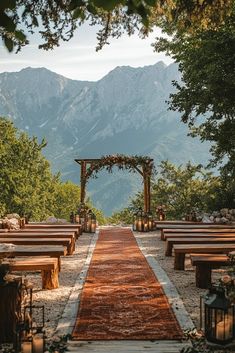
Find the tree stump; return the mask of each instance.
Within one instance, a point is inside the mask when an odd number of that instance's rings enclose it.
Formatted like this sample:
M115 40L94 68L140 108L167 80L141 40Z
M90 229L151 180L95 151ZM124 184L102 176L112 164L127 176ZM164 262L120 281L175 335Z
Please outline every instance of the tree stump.
M16 332L18 321L18 317L20 317L21 311L21 291L22 281L21 277L17 277L11 282L6 282L0 283L0 343L15 343L17 338Z

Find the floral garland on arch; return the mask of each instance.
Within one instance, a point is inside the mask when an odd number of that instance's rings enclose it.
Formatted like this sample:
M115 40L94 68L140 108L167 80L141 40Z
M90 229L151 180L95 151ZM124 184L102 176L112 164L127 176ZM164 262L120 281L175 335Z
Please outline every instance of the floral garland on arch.
M109 155L103 156L98 160L90 165L86 172L86 180L88 180L92 175L95 179L97 177L96 174L100 171L104 169L110 173L112 172L112 167L117 166L121 170L127 170L136 174L138 166L142 166L146 174L150 176L155 173L154 160L147 156L128 156L121 154L116 154L114 155Z

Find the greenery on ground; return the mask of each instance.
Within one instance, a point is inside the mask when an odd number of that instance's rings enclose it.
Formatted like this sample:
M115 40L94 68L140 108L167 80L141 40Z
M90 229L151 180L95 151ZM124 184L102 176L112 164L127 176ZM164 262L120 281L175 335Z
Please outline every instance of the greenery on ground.
M33 220L43 220L50 216L54 216L58 218L64 218L69 220L70 211L76 211L80 202L80 187L68 181L62 182L59 175L54 175L51 171L49 163L43 155L42 151L46 144L45 140L39 143L35 137L30 138L27 134L21 132L8 120L4 118L0 118L0 159L1 163L0 174L0 216L4 216L7 213L16 213L29 216ZM104 217L101 211L94 209L99 222L104 224ZM93 208L92 203L88 207Z
M185 216L188 210L197 209L201 211L206 211L213 210L218 198L217 190L220 188L221 184L220 178L213 176L211 172L205 171L201 165L193 165L189 163L185 166L178 166L178 167L167 161L161 162L156 180L152 184L152 190L151 194L152 204L152 210L155 215L156 206L161 205L165 205L168 219L179 219ZM110 218L111 222L118 223L122 222L131 223L132 219L133 210L137 210L139 207L143 207L143 192L139 192L135 198L133 198L128 208L116 213Z
M188 345L181 349L180 353L230 353L234 352L234 347L229 347L231 348L220 346L215 346L208 344L202 332L199 332L195 329L191 330L187 330L189 331L185 332L185 336L187 340L190 340L191 346L188 346Z

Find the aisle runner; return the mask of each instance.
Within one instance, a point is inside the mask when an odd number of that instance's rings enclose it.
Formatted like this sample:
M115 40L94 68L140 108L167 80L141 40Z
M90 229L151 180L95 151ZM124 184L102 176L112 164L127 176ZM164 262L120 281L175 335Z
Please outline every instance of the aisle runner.
M78 316L73 333L73 338L78 340L139 339L157 339L161 340L168 339L178 339L182 337L182 332L161 287L140 250L132 233L129 229L120 229L114 228L110 230L101 230L92 259L82 294Z

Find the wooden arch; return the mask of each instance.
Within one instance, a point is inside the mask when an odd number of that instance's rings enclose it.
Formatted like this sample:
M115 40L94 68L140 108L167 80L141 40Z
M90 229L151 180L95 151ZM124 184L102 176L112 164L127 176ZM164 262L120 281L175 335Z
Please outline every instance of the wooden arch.
M98 159L75 159L75 161L81 166L80 179L81 194L80 199L81 203L84 203L86 194L86 185L87 181L92 174L95 173L104 168L110 172L113 166L117 166L121 169L128 169L134 172L138 172L143 178L144 190L144 211L149 213L151 206L151 201L150 186L151 176L153 172L154 168L154 164L153 159L148 157L136 156L114 155L109 155Z

